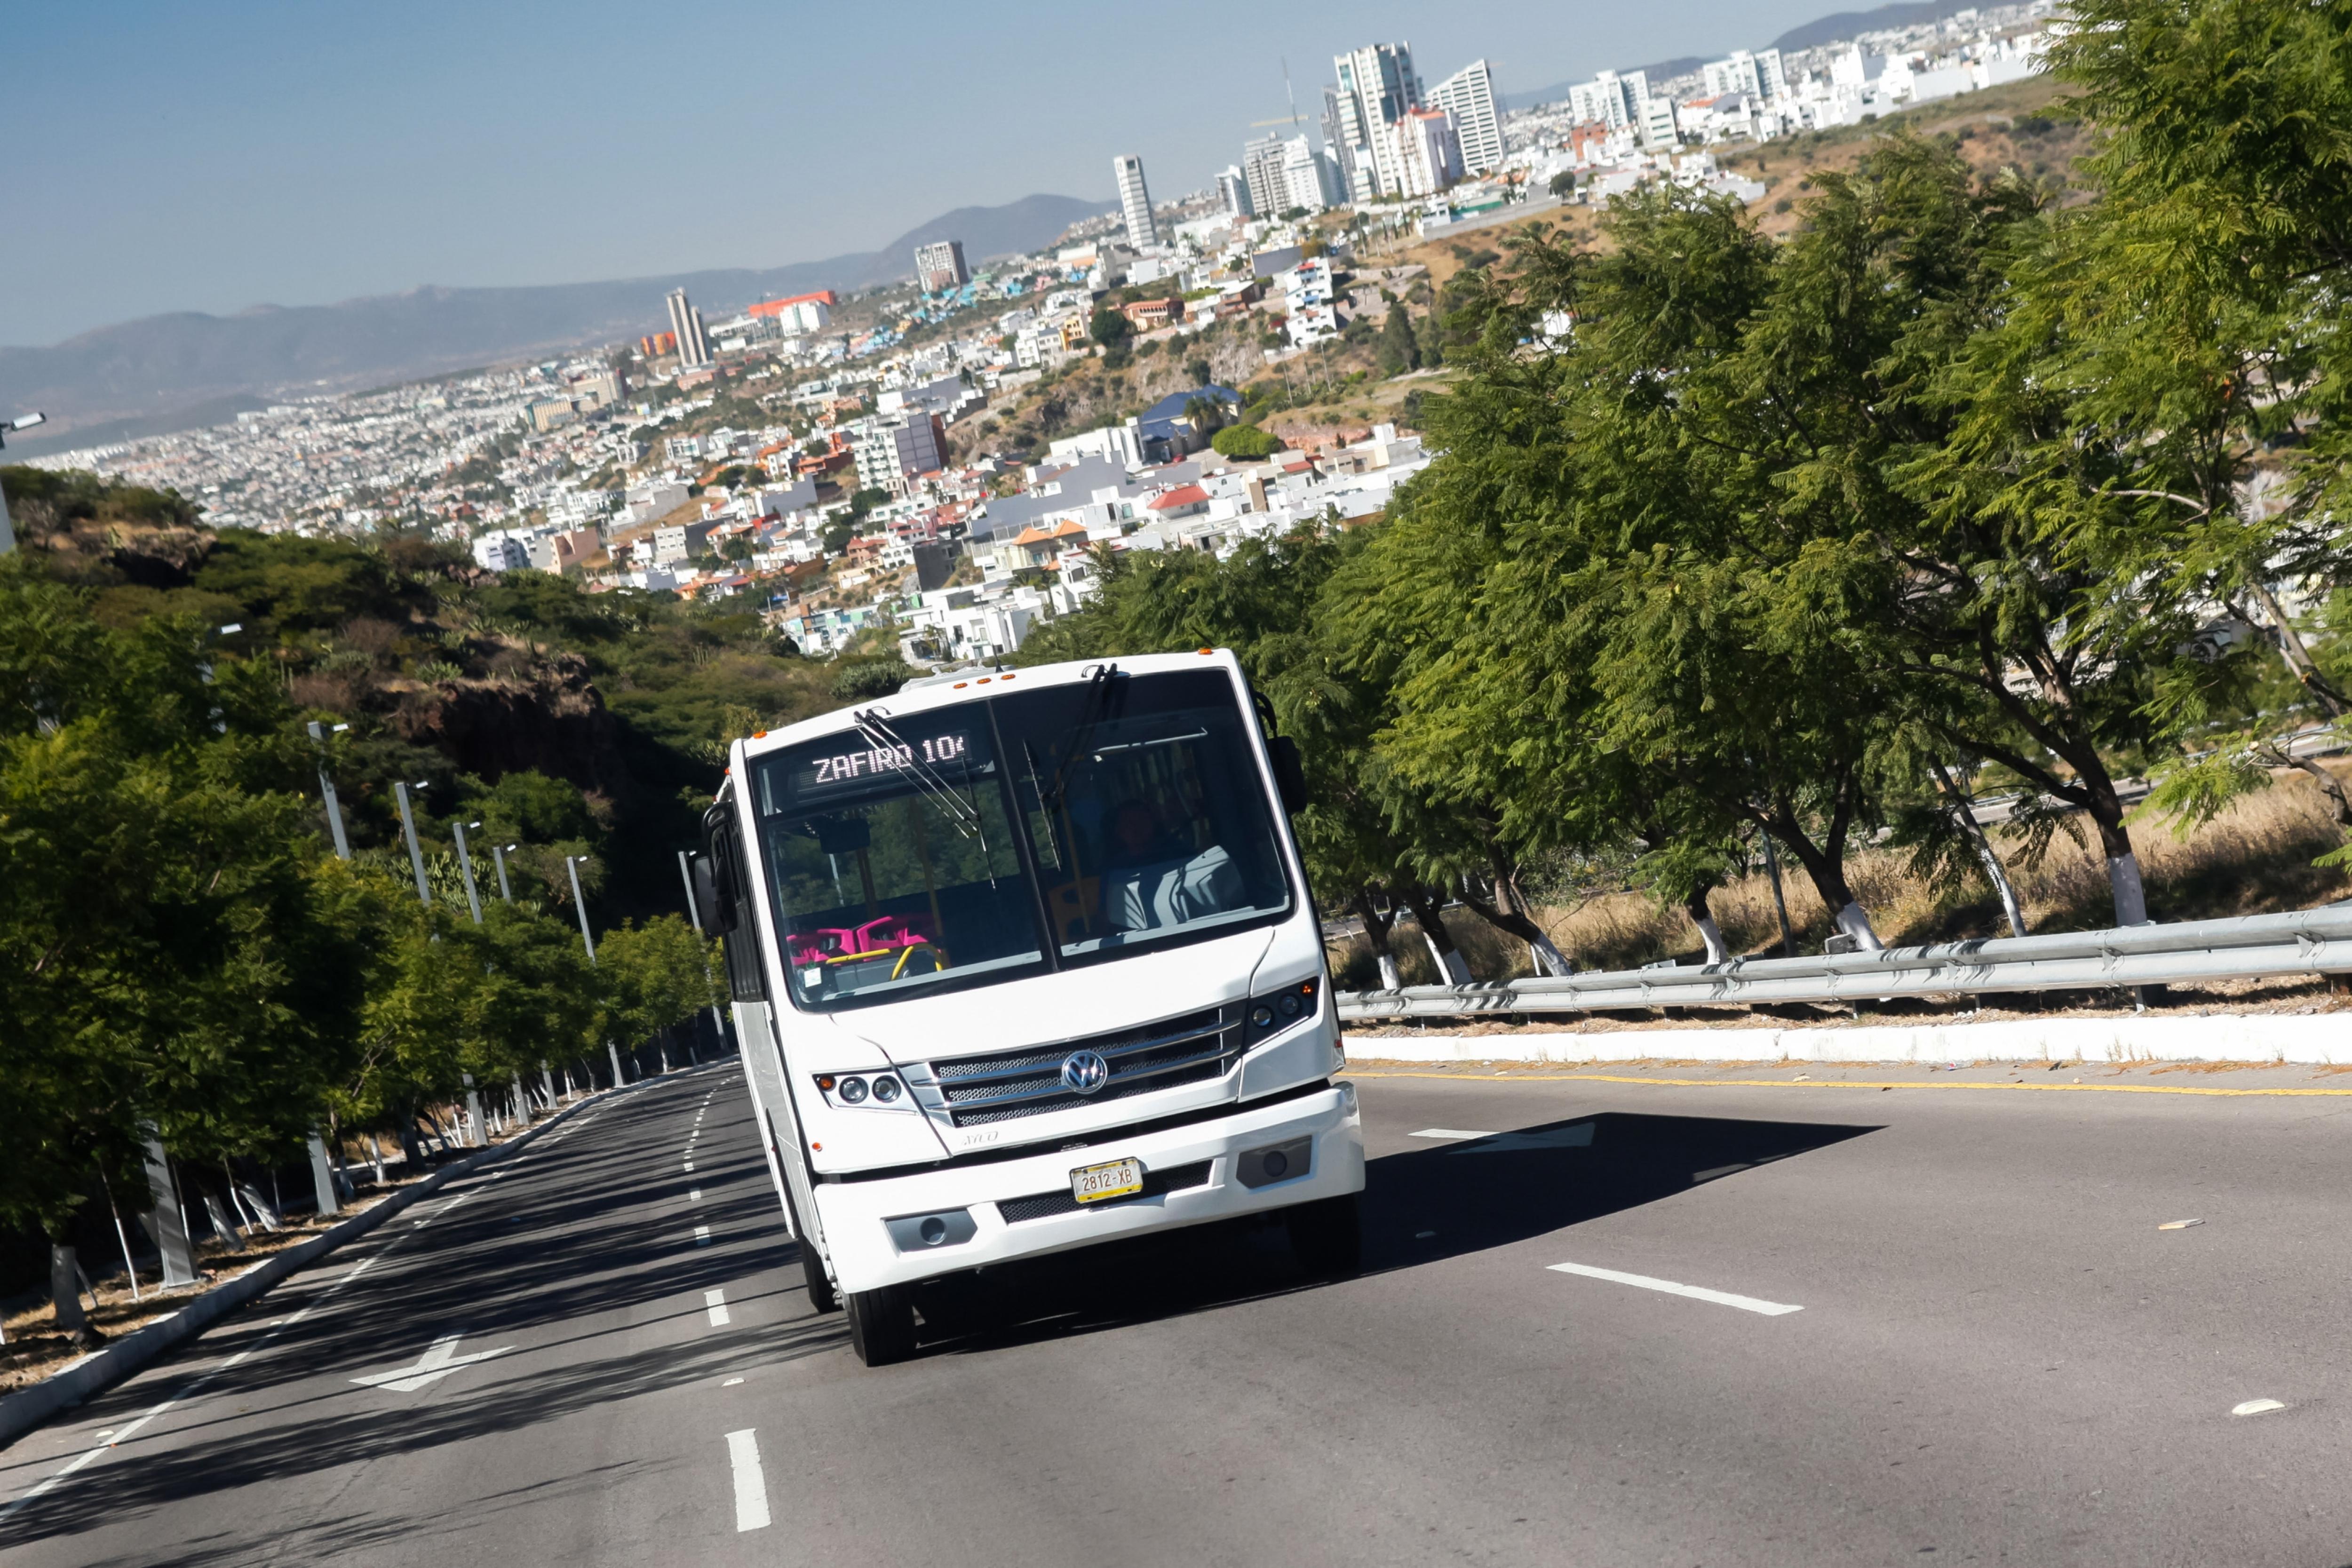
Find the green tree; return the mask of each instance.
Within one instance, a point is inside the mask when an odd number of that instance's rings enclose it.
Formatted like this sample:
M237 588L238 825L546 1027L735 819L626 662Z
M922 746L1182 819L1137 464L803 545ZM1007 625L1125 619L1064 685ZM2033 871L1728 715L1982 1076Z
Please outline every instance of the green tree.
M1265 458L1283 448L1283 443L1279 437L1254 425L1237 424L1220 428L1212 436L1210 445L1220 455L1242 460L1254 460Z

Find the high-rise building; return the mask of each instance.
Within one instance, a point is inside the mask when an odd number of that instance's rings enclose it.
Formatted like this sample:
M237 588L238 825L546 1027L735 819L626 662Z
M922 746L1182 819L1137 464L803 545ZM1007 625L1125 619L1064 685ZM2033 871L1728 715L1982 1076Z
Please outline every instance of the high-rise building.
M1326 188L1323 162L1313 148L1310 138L1303 133L1284 143L1283 175L1291 208L1303 208L1311 213L1321 211L1332 204L1331 193Z
M1725 59L1707 63L1701 68L1706 92L1709 97L1738 92L1760 102L1769 102L1786 94L1786 81L1779 49L1769 49L1758 52L1735 51Z
M671 290L667 297L668 314L677 347L679 369L688 369L709 365L712 361L708 336L700 313L688 300L683 288Z
M1576 121L1605 122L1612 131L1640 131L1650 95L1644 70L1621 73L1602 69L1591 82L1572 86L1570 95L1571 112Z
M1429 105L1444 110L1451 117L1465 172L1480 176L1501 167L1506 151L1499 127L1500 104L1493 88L1488 62L1482 58L1473 62L1431 89L1428 97Z
M1335 200L1344 202L1356 201L1354 148L1360 143L1369 145L1366 139L1353 134L1355 104L1352 94L1344 95L1337 85L1326 85L1323 90L1324 106L1321 121L1325 156L1337 171Z
M1245 142L1241 168L1253 212L1259 216L1278 217L1291 206L1284 171L1285 156L1284 142L1278 135L1269 134Z
M1423 104L1421 83L1413 68L1409 43L1369 45L1334 58L1339 94L1353 102L1340 106L1355 185L1350 199L1402 194L1402 171L1398 168L1398 145L1393 131L1407 111Z
M970 280L970 276L960 240L947 239L918 247L915 255L919 287L927 293L937 292L959 287Z
M1219 173L1215 180L1220 205L1225 211L1243 217L1256 216L1256 207L1246 175L1239 165L1233 165Z
M1115 156L1113 165L1129 243L1139 250L1159 244L1159 237L1140 157L1134 155Z
M1401 195L1412 197L1433 195L1453 185L1463 174L1461 150L1450 116L1441 109L1409 109L1389 133L1394 145Z

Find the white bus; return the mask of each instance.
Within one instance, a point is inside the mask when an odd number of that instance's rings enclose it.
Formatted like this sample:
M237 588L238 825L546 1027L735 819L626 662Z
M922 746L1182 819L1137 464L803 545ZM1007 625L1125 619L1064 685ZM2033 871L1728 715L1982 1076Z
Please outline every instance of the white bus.
M1297 752L1261 726L1246 679L1228 651L929 677L888 698L737 742L696 863L698 903L723 933L737 1028L772 1176L817 1310L845 1309L855 1349L869 1366L905 1357L918 1345L916 1287L950 1274L1159 1230L1281 1210L1301 1266L1320 1279L1356 1271L1364 1160L1353 1086L1333 1079L1343 1062L1318 922L1284 807L1299 795Z

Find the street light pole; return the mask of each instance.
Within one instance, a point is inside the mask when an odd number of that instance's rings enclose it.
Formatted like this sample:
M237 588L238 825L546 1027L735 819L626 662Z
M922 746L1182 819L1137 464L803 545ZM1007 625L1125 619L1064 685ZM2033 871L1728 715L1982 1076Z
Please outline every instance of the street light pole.
M320 722L313 721L307 725L308 732L320 752L319 776L322 791L322 797L335 850L339 858L349 861L351 854L336 790L329 772L325 746L325 731ZM331 732L341 733L350 729L348 724L335 724Z
M0 489L0 556L13 552L16 545L13 527L6 505L5 489ZM45 422L46 415L37 412L0 423L0 447L5 447L5 434L34 427Z
M592 966L597 963L577 869L576 858L566 857L565 861L586 952ZM608 1037L607 1047L615 1089L625 1085L626 1079L615 1043Z
M429 906L431 900L426 876L410 804L409 791L412 786L404 782L395 784L396 802L421 902ZM414 787L421 792L429 786L421 781Z
M592 965L596 962L595 952L577 869L577 858L566 857L565 862L586 952Z
M454 824L456 845L473 921L478 926L482 923L482 914L466 837L467 827L479 828L482 823Z
M502 900L509 905L513 902L508 874L504 859L504 854L514 850L519 847L511 844L503 846L493 845L494 858Z

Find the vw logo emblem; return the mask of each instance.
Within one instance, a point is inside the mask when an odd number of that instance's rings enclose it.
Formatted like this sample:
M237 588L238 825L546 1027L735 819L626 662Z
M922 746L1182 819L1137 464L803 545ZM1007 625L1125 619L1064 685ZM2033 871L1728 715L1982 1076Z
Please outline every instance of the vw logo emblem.
M1093 1050L1084 1049L1071 1053L1063 1062L1060 1071L1061 1079L1067 1089L1081 1095L1091 1095L1106 1085L1109 1076L1109 1068L1104 1058Z

